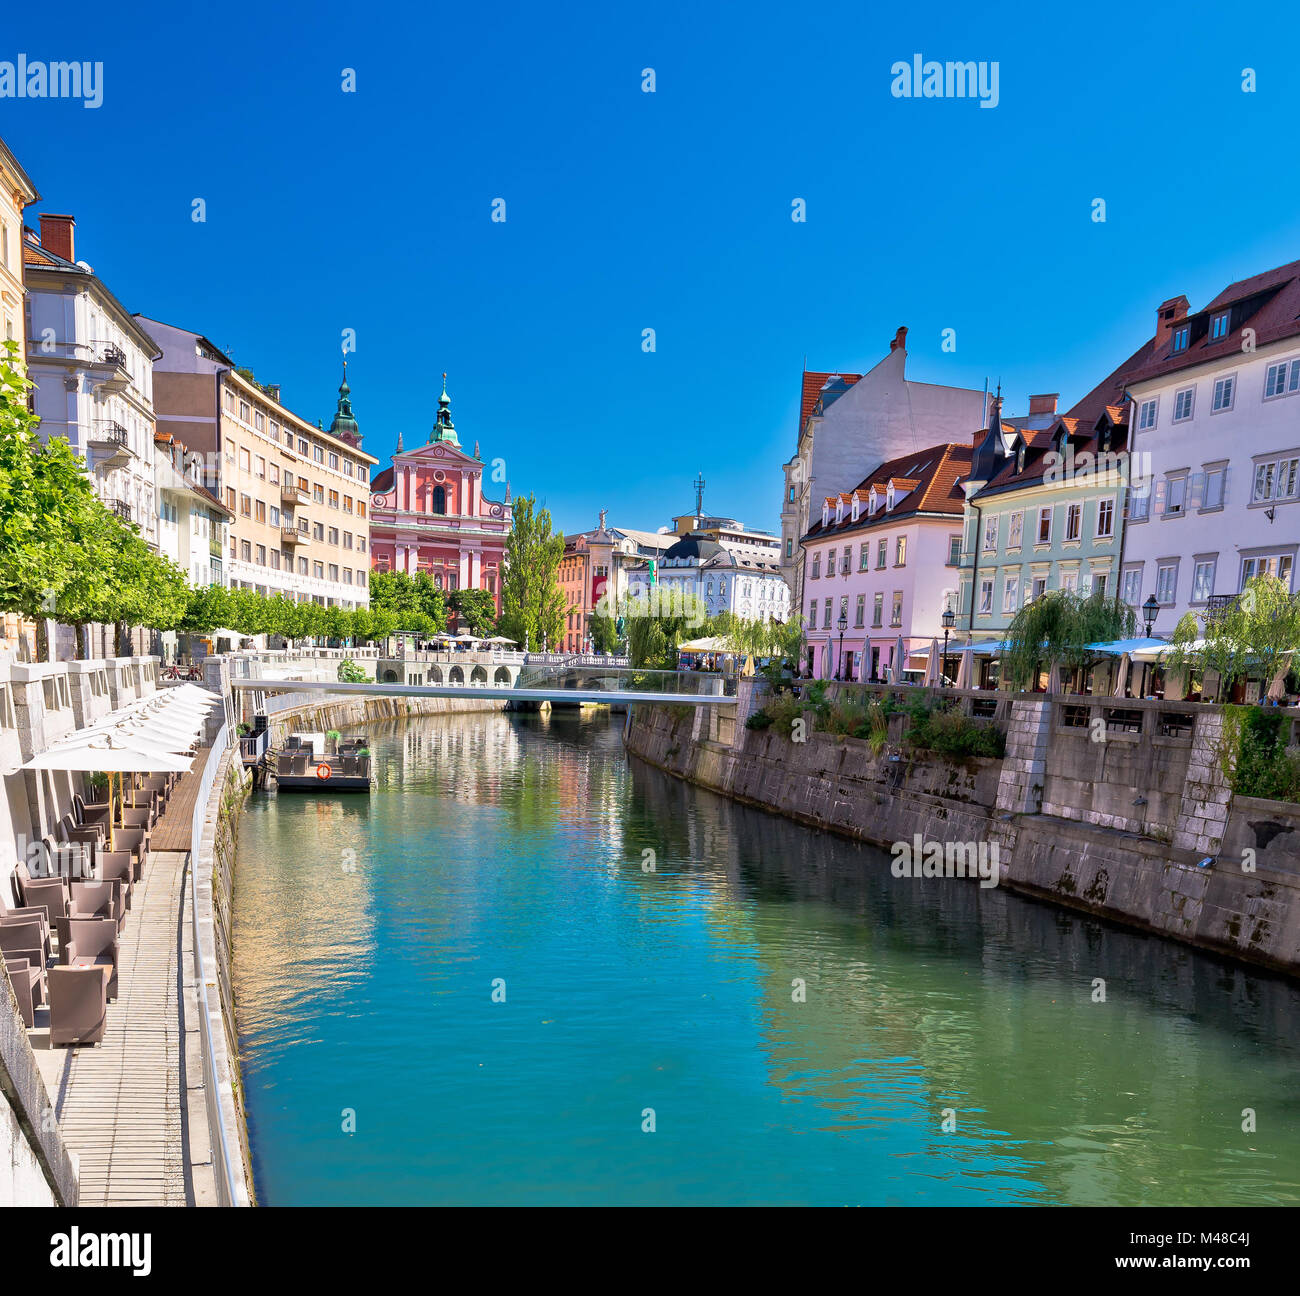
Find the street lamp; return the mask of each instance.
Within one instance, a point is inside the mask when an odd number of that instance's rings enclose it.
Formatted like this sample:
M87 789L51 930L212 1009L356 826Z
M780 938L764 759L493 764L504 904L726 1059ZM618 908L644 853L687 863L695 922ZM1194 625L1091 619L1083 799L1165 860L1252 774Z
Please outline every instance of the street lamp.
M955 623L955 614L950 605L945 608L941 618L944 630L944 643L939 685L942 687L944 681L947 677L947 662L949 635Z
M839 653L837 679L844 679L843 662L843 644L844 636L848 626L847 608L842 605L837 624L839 632Z
M1146 637L1150 638L1152 634L1152 629L1161 607L1153 593L1147 599L1142 608L1145 620Z

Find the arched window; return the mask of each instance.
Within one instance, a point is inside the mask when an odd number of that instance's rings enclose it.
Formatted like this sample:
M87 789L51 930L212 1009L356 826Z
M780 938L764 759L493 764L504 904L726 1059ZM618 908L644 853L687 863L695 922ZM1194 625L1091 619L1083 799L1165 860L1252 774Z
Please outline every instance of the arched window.
M433 493L432 508L433 513L438 514L445 514L447 510L446 507L446 492L442 484L434 487Z
M444 586L443 576L440 572L434 576L435 588L438 590L442 590Z

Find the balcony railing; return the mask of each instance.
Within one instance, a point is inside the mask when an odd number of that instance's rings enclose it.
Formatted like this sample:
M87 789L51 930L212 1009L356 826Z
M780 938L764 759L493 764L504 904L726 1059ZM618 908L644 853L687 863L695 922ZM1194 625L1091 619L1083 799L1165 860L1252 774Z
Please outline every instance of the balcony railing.
M288 505L308 505L311 501L310 493L286 482L281 483L281 502Z
M119 517L126 521L132 521L133 514L131 506L127 503L120 500L115 499L108 501L108 507Z
M88 439L91 444L127 447L129 443L129 435L127 430L115 421L111 420L97 420L92 428Z
M281 529L282 543L293 545L309 542L310 537L308 532L294 527L284 527Z
M126 353L116 343L101 343L96 345L97 359L103 363L110 364L123 370L127 370L128 364Z
M1205 618L1211 619L1231 609L1237 602L1238 595L1210 595L1206 601Z

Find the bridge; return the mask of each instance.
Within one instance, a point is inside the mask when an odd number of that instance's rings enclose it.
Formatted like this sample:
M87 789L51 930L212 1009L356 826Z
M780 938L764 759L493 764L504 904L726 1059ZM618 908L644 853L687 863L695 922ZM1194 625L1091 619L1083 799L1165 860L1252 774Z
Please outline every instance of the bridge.
M443 680L444 670L403 671L406 678L367 683L349 683L335 680L275 678L250 674L231 678L230 687L237 693L294 693L360 697L375 696L428 697L525 702L628 704L637 702L712 707L735 707L735 679L701 672L646 670L621 665L524 663L507 672L499 671L495 679L488 676L490 664L474 662L468 660L452 669L461 678Z

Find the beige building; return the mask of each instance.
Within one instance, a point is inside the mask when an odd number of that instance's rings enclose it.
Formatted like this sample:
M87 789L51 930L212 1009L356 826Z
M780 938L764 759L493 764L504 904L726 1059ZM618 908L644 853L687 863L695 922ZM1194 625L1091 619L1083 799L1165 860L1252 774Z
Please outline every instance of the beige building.
M0 139L0 340L16 341L25 359L24 294L22 245L23 209L38 200L39 196L26 174L6 145Z
M224 577L227 586L349 609L369 604L370 549L368 506L374 457L362 451L345 379L330 431L309 423L282 404L278 386L259 384L203 336L156 321L141 320L163 353L153 368L158 428L204 456L204 483L233 514L227 529Z

